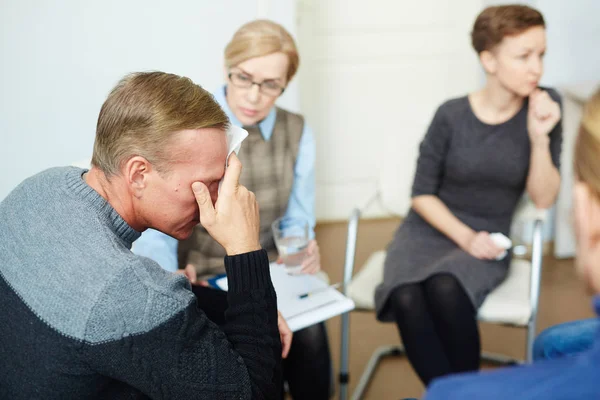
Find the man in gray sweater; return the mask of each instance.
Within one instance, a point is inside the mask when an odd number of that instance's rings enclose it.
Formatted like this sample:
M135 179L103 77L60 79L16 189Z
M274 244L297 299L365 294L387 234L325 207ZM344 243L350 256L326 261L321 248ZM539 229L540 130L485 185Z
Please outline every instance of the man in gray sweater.
M276 298L270 277L266 252L260 248L258 234L259 214L254 195L238 183L242 164L232 155L225 173L227 117L210 94L187 78L156 72L131 74L119 82L103 105L98 120L91 170L70 167L49 169L25 180L0 203L0 393L2 399L126 399L139 398L168 399L274 399L281 395L281 345L277 324ZM227 251L225 262L229 283L227 321L220 329L199 310L186 278L168 273L152 260L130 253L131 244L148 227L185 240L199 221ZM219 181L224 177L219 196Z

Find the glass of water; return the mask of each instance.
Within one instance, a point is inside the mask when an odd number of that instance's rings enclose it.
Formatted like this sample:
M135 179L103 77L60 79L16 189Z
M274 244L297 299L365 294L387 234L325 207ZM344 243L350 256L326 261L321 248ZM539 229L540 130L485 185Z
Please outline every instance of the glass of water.
M309 240L309 223L306 219L283 217L274 221L272 225L272 229L276 246L280 257L288 274L301 274L302 264L307 255Z

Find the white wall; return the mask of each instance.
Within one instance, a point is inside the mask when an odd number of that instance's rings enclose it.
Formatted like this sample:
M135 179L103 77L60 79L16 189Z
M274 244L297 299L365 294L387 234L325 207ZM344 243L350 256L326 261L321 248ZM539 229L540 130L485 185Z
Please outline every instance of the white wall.
M542 84L548 86L563 87L590 81L598 81L600 73L600 20L600 1L594 0L526 0L518 2L538 9L543 14L547 27L547 52L545 60L545 71ZM484 0L484 6L514 3L510 1Z
M367 216L387 216L389 207L402 214L408 209L410 193L419 143L436 108L445 99L463 95L479 87L485 79L476 56L470 45L469 34L476 16L485 6L506 3L506 1L484 0L453 1L449 0L374 0L367 2L359 0L299 0L299 20L298 33L302 58L300 73L302 110L315 131L317 142L317 217L321 220L345 219L354 205L364 206L377 190L383 188L385 208L378 201L368 209ZM538 8L543 12L547 23L548 50L543 85L562 87L578 82L598 79L600 70L600 26L600 2L595 0L530 0L522 2ZM546 238L552 237L552 224L547 224Z
M97 116L105 97L117 81L129 71L161 70L187 76L212 91L223 82L223 49L235 30L243 23L258 17L267 17L279 22L295 33L295 0L238 0L216 1L183 0L165 1L152 0L54 1L31 0L0 0L0 200L24 178L48 167L68 164L91 156ZM293 110L298 110L297 85L293 84L281 100L281 104Z
M416 1L372 0L367 2L360 0L301 0L298 32L302 54L301 79L301 108L315 131L317 143L317 216L320 220L346 218L354 205L364 205L376 191L381 179L381 168L397 172L391 179L393 207L403 213L408 209L418 145L437 107L446 99L463 95L477 87L480 82L478 59L470 47L469 32L475 17L481 10L482 0L426 0ZM386 214L380 207L371 207L367 215L376 216Z

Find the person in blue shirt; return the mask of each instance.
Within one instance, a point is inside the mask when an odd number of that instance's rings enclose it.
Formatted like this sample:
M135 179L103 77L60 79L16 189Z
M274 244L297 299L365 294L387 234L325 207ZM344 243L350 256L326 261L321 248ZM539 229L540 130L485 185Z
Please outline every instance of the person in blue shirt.
M590 348L572 356L537 362L529 365L487 372L457 375L439 379L433 382L425 398L426 400L481 399L521 399L526 400L541 399L545 400L564 399L600 399L600 330L596 330L593 341ZM574 227L577 240L576 269L591 293L595 294L593 301L595 311L600 317L600 90L590 100L585 107L574 153L574 166L576 181L573 190Z
M302 264L302 272L314 274L320 271L320 258L319 247L314 237L315 215L315 142L313 134L302 116L278 107L274 104L298 70L299 56L293 37L280 25L268 20L256 20L243 25L235 34L225 50L225 71L226 84L214 93L214 97L229 117L231 123L247 130L249 135L243 143L238 156L244 167L239 181L255 194L260 207L260 233L261 245L268 253L271 261L277 260L278 256L270 225L281 216L303 219L309 223L311 239L308 246L307 256ZM217 324L224 320L223 315L226 308L226 298L220 291L203 287L206 278L223 273L223 248L208 235L205 229L198 225L190 239L179 241L160 232L147 230L134 245L134 253L154 259L166 270L185 274L192 283L200 305L211 303L210 317ZM295 332L288 356L283 363L283 378L287 382L291 396L296 400L329 398L331 391L331 360L324 322Z
M600 328L600 320L596 318L589 318L580 320L572 321L549 327L540 333L536 338L533 347L533 360L538 361L558 358L571 356L587 350L591 348L595 339L596 333Z

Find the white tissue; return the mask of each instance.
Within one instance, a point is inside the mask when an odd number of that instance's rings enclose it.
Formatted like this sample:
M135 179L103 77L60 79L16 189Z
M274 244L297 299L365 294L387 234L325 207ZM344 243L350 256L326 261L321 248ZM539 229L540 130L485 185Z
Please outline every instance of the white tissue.
M227 161L229 157L234 151L238 155L242 143L248 135L248 132L244 129L234 125L231 125L229 129L227 130L226 135L228 147L228 152Z
M497 232L495 233L491 233L490 236L495 245L506 250L499 254L496 258L496 260L501 260L505 258L507 254L507 250L511 248L512 246L512 241L502 233Z
M234 151L237 155L241 147L242 142L245 140L249 133L244 129L234 125L230 125L230 128L226 131L226 136L228 148L228 154L226 160L226 167L227 169L228 160L230 156ZM220 192L222 181L222 179L219 183L218 191Z

